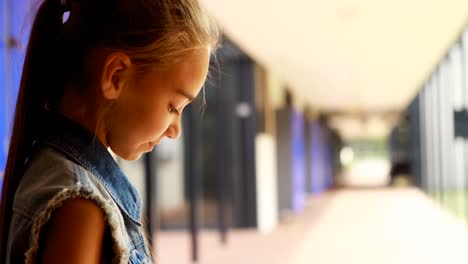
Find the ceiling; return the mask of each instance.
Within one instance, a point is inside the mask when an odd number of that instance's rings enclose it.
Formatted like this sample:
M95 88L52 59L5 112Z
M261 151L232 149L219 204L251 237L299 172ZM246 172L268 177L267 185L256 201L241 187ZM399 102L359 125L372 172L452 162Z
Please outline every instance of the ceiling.
M405 108L427 77L458 37L466 24L468 16L468 0L462 0L278 0L201 0L218 19L229 37L238 43L243 49L260 63L280 75L295 93L296 97L304 100L317 109L342 112L397 111Z

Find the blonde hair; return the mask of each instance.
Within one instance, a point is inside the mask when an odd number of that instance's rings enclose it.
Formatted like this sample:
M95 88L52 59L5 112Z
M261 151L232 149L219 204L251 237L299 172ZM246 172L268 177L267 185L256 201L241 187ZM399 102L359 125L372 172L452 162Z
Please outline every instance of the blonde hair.
M196 0L161 0L157 1L141 1L149 4L145 8L151 17L157 18L155 25L145 28L140 31L129 31L122 34L131 39L137 38L145 44L139 45L129 39L117 43L117 48L126 52L137 66L143 67L147 65L155 65L162 66L173 63L188 53L197 49L208 48L214 51L218 48L220 37L220 31L218 26L209 14L203 10ZM159 2L159 5L151 6L149 3ZM113 43L106 43L108 47L112 47Z

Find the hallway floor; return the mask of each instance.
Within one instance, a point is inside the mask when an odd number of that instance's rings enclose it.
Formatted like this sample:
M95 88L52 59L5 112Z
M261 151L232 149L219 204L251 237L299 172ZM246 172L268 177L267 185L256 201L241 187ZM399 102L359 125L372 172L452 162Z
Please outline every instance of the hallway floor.
M258 264L312 264L378 264L415 264L468 263L468 230L463 223L441 208L417 189L403 188L401 189L374 189L334 191L309 200L308 205L303 214L293 217L268 234L260 234L254 230L231 231L229 235L229 243L225 246L220 245L217 232L202 232L200 236L200 263L205 264ZM156 249L157 263L189 264L190 242L187 232L163 232L158 234Z

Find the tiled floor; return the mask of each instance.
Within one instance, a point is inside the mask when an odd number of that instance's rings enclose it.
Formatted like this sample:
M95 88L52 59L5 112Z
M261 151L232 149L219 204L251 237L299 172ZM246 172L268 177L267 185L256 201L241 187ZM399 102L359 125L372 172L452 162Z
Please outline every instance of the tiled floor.
M278 227L274 232L267 234L259 234L253 230L236 231L230 233L228 246L221 246L216 232L205 232L201 234L201 259L198 263L207 264L249 264L253 263L284 264L318 264L402 264L429 263L446 264L468 263L468 232L465 225L444 211L419 191L414 189L381 189L379 190L346 190L333 192L310 200L308 206L303 214L289 220ZM189 264L189 238L187 233L169 232L159 234L156 249L157 264Z

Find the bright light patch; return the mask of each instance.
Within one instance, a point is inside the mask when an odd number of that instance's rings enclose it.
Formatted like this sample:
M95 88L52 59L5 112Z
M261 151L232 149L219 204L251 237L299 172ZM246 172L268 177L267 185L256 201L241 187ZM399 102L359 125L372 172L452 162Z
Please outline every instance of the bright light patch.
M340 161L343 166L347 166L351 165L354 160L354 153L351 147L343 147L340 153Z

